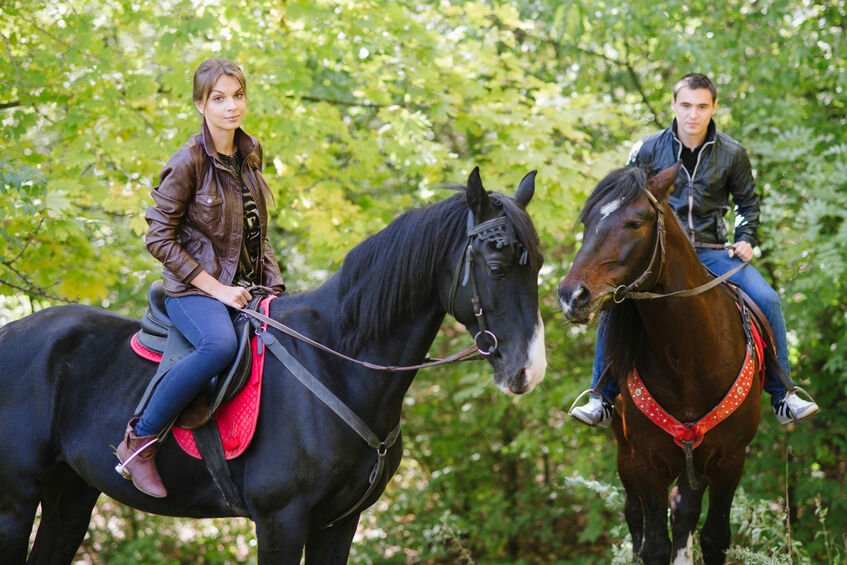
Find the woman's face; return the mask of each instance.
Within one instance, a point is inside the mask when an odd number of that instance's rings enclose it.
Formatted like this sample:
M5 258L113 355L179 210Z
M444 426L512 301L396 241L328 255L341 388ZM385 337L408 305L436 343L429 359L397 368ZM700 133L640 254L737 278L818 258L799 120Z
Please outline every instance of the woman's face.
M240 127L246 112L246 95L237 79L229 75L224 74L218 78L205 101L196 105L201 114L205 117L210 130L227 131L233 131Z

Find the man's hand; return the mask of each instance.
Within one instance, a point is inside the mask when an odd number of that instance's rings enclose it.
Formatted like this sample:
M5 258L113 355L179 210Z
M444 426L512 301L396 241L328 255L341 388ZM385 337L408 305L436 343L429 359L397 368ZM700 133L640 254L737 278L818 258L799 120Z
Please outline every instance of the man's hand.
M732 247L728 248L728 253L730 257L737 257L746 263L752 259L753 253L753 248L749 242L741 240L735 243Z

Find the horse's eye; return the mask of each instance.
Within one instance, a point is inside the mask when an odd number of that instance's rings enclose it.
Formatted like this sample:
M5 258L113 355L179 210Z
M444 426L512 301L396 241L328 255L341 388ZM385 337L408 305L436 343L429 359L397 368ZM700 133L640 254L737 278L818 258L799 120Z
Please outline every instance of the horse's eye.
M490 275L495 279L499 279L505 275L505 269L501 264L497 263L490 263L488 267Z
M634 220L626 223L625 226L628 229L636 230L637 229L644 225L644 222L639 220Z

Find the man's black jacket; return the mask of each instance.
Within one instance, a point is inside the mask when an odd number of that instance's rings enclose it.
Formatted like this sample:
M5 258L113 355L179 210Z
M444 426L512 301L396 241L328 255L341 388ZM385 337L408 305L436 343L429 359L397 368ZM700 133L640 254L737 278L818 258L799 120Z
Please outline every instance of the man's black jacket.
M755 247L758 243L757 232L760 221L760 198L757 192L746 151L736 140L717 130L714 122L710 121L705 142L699 153L698 161L693 171L689 171L682 165L672 194L668 202L675 212L682 226L692 241L721 244L727 241L726 225L724 217L729 209L729 195L743 220L737 223L734 235L734 242L745 240ZM671 127L647 136L634 146L629 160L630 164L646 165L655 173L675 165L680 158L682 145L676 134L677 124L675 119Z

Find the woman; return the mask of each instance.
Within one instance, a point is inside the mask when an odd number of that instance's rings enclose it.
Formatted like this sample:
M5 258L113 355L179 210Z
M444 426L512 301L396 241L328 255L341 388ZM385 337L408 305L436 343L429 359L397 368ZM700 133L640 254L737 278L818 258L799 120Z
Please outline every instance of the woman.
M259 142L240 128L246 109L246 80L236 63L225 59L207 59L194 73L193 100L203 119L200 133L194 136L172 156L161 173L159 185L151 192L155 203L145 214L149 227L146 237L147 248L163 265L166 310L175 327L196 347L195 351L174 365L157 386L142 414L129 422L122 442L115 452L121 462L119 471L130 478L138 489L154 497L167 496L154 461L160 435L188 403L234 359L236 344L230 309L240 309L252 299L247 287L260 284L281 293L285 289L279 267L267 239L266 201L271 193L261 174L262 152Z

